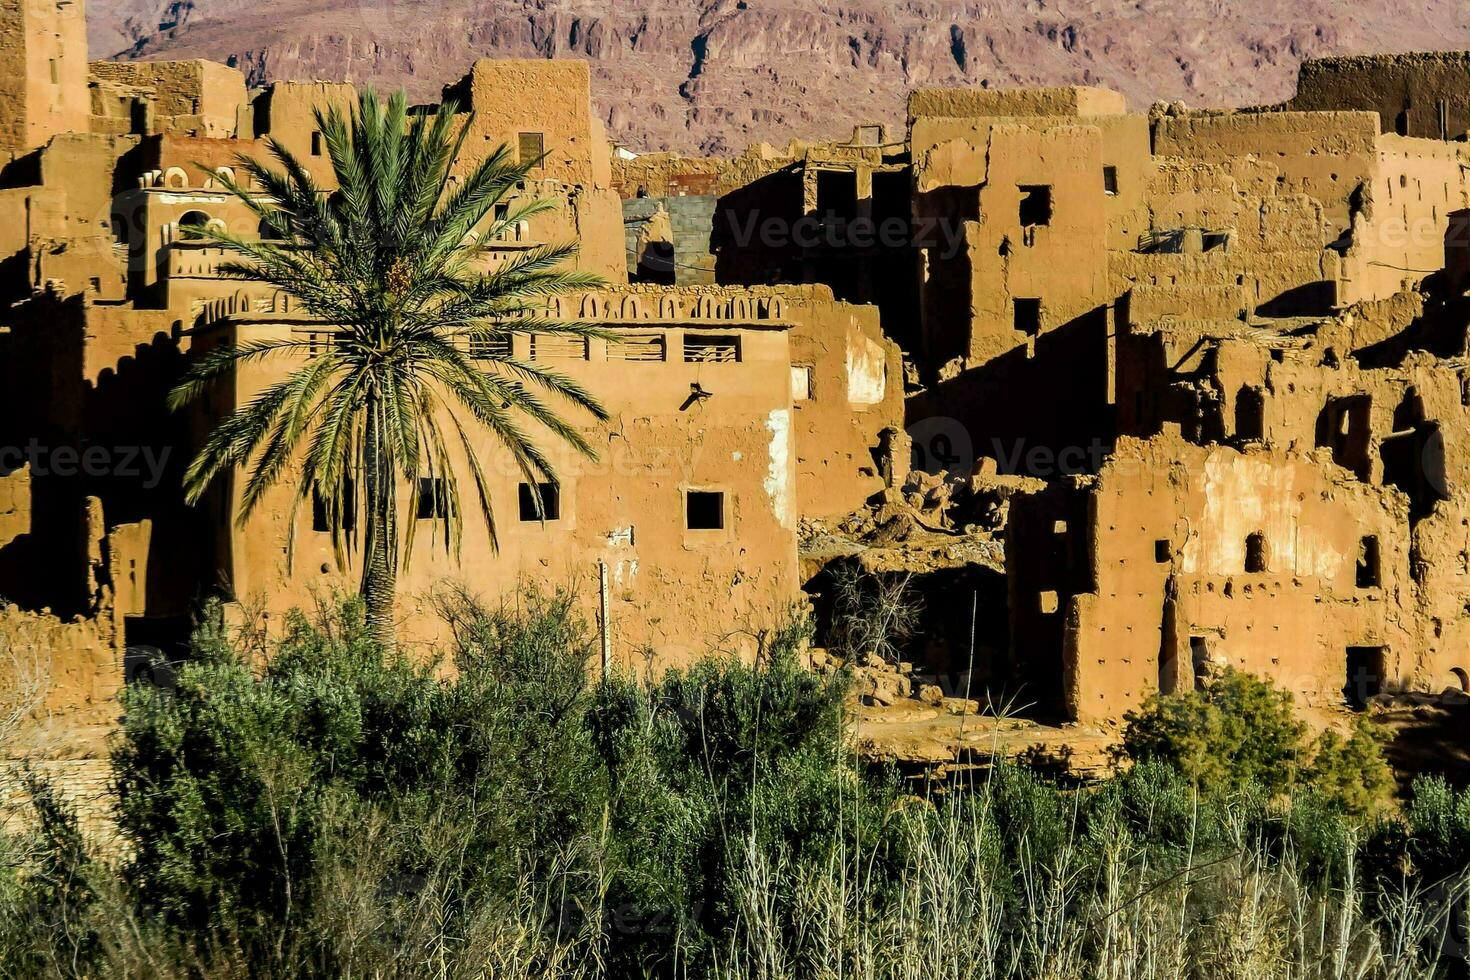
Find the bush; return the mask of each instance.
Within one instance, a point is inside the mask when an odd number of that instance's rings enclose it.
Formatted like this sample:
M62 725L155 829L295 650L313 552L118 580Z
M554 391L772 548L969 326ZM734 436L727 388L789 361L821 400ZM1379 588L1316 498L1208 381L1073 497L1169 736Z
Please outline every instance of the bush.
M1306 726L1293 715L1291 695L1252 675L1228 669L1201 689L1180 694L1151 696L1140 709L1126 713L1123 750L1133 761L1156 760L1173 766L1197 786L1234 791L1248 785L1259 785L1274 793L1284 791L1295 783L1303 761Z
M1092 785L1063 785L1015 764L961 772L931 799L907 795L889 770L859 767L849 751L843 680L813 676L797 662L805 627L782 630L758 664L710 659L646 685L621 678L589 685L590 637L565 596L524 596L516 611L491 611L456 595L443 604L454 635L441 663L413 663L372 643L355 602L314 624L297 616L268 656L244 657L218 628L203 631L173 693L131 690L115 760L126 859L118 869L89 854L72 815L42 783L32 785L38 820L33 835L0 835L0 976L494 977L498 980L786 976L944 977L1277 975L1431 976L1440 911L1456 902L1470 849L1470 795L1422 780L1403 819L1361 817L1374 784L1351 773L1375 768L1376 731L1364 728L1306 751L1269 687L1246 677L1185 706L1149 704L1132 745L1161 747L1116 778ZM1208 786L1195 743L1168 725L1203 716L1208 734L1238 748L1231 793ZM1303 775L1291 796L1253 782L1271 757L1299 761ZM1242 723L1276 730L1275 756L1236 737Z
M1315 743L1312 762L1306 773L1307 782L1314 790L1348 814L1363 817L1381 812L1389 803L1396 785L1392 770L1382 751L1389 738L1389 731L1363 717L1355 718L1349 737L1345 739L1333 730L1323 731Z
M294 616L274 656L258 672L206 633L197 641L202 658L181 668L173 692L131 687L125 697L127 717L112 759L119 796L119 823L133 854L124 872L143 909L190 933L231 934L252 956L277 957L280 931L309 922L333 870L329 861L363 827L384 827L366 890L398 894L437 880L458 900L510 894L523 874L542 877L599 824L604 794L583 714L590 698L583 667L592 649L565 596L532 596L519 614L489 612L457 599L452 674L380 649L369 636L360 605L349 601L320 627ZM450 921L450 935L468 926Z
M890 799L888 783L860 781L847 756L843 709L846 680L815 675L798 664L796 652L807 637L805 624L796 624L776 635L763 662L751 666L732 659L710 659L681 671L669 671L651 688L617 677L602 688L589 718L613 790L609 834L611 862L620 868L611 881L608 902L617 938L609 950L612 966L636 976L666 961L672 949L682 948L691 965L710 970L717 939L729 934L739 914L737 870L744 865L749 847L804 865L822 862L854 835L873 828ZM771 901L784 904L799 896L772 896Z
M1382 752L1388 734L1365 718L1356 718L1347 738L1328 729L1309 744L1306 725L1295 716L1291 694L1254 675L1228 669L1198 690L1180 694L1151 696L1140 709L1126 713L1122 752L1135 761L1158 761L1173 767L1194 785L1214 793L1243 792L1257 787L1272 796L1293 790L1310 791L1319 803L1327 803L1352 816L1365 817L1385 809L1395 788L1392 772Z

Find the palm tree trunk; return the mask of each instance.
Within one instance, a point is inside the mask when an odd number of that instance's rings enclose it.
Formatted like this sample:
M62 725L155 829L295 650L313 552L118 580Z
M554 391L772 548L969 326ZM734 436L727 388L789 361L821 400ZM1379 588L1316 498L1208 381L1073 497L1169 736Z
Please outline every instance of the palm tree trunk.
M381 406L376 394L369 396L363 451L365 486L365 507L364 560L360 592L365 605L367 626L371 635L386 648L394 644L396 578L397 568L396 498L391 461L383 450Z

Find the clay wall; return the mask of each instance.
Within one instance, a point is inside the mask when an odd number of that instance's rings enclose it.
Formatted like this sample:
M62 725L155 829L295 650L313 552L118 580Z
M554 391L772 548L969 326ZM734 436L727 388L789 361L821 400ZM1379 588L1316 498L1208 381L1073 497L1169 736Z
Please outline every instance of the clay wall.
M169 133L221 139L240 136L239 127L248 105L244 77L239 70L207 60L150 62L94 62L90 66L92 132Z
M1386 135L1378 139L1379 167L1365 197L1361 215L1353 224L1351 244L1344 259L1344 303L1384 298L1446 267L1446 243L1452 214L1470 205L1470 149L1464 145Z
M1432 53L1341 57L1305 60L1300 67L1296 93L1286 106L1295 111L1357 110L1377 113L1382 132L1411 137L1442 140L1462 139L1470 129L1470 54L1463 52Z
M1122 94L1106 89L1082 86L1011 89L984 89L924 88L911 90L908 102L908 114L911 125L922 117L965 118L1035 116L1039 117L1120 115L1126 112L1126 102Z
M1086 500L1086 527L1061 527L1059 534L1083 533L1083 541L1068 546L1089 561L1092 587L1072 594L1056 589L1012 595L1013 657L1056 657L1055 637L1061 633L1062 699L1067 717L1084 721L1116 720L1153 692L1191 688L1199 675L1224 664L1272 678L1307 703L1338 703L1346 683L1349 647L1377 649L1391 683L1413 675L1413 598L1403 498L1395 492L1360 484L1328 462L1256 451L1194 446L1165 435L1147 442L1123 439L1094 482L1072 491ZM1376 538L1378 585L1359 585L1358 558L1364 537ZM1028 507L1054 514L1056 501L1013 501L1012 521L1024 523ZM1017 559L1031 564L1049 559L1039 553ZM1251 557L1257 535L1262 558ZM1017 613L1034 604L1036 616Z
M81 0L5 0L0 5L0 158L40 147L57 133L86 132L88 112L85 14Z
M585 360L557 360L552 366L596 392L613 416L605 427L573 418L601 453L599 462L585 461L543 439L561 480L557 519L544 523L518 519L518 472L491 438L476 434L476 443L496 511L499 551L492 551L469 485L461 486L465 518L462 561L457 562L434 539L432 523L422 521L411 561L398 585L406 631L419 638L432 633L434 617L429 592L451 578L492 600L531 583L553 588L573 582L590 610L595 610L598 561L609 565L615 662L641 669L643 651L652 650L660 663L684 662L728 636L729 648L749 654L758 631L778 624L795 592L796 458L793 442L788 325L775 319L694 315L616 327L632 339L662 341L666 360L621 360L602 339L592 341ZM312 531L311 507L292 508L287 487L272 492L243 533L233 530L238 485L231 506L217 512L227 577L245 605L261 602L273 617L326 587L351 587L356 578L336 572L328 533ZM685 526L688 491L723 492L721 528L708 531ZM687 363L683 346L714 334L739 343L739 360L726 363ZM307 326L278 319L233 321L233 336L261 339ZM286 368L262 364L236 378L241 402ZM292 516L297 521L293 567L286 563L286 541ZM530 337L516 336L516 352L534 361ZM700 384L709 397L691 399L691 382Z
M1211 112L1159 117L1153 127L1155 155L1223 165L1234 158L1254 156L1273 164L1278 169L1276 194L1302 193L1322 203L1326 219L1339 235L1350 226L1349 197L1360 184L1370 182L1377 169L1377 121L1371 114L1346 112L1294 113L1281 112L1247 113Z
M325 144L319 135L314 115L317 110L338 107L345 111L357 103L357 89L348 83L276 81L255 96L251 102L252 131L238 135L262 140L268 136L285 148L301 162L319 186L335 190L335 178Z
M974 105L963 91L958 104L944 103L937 92L911 100L911 145L916 174L915 219L918 224L933 223L950 233L953 222L964 221L965 255L946 255L944 247L927 247L924 256L924 351L931 367L958 356L978 364L1028 342L1024 332L1016 328L1015 299L1040 300L1040 332L1061 327L1112 299L1107 273L1107 250L1133 247L1148 225L1144 200L1152 173L1146 119L1121 115L1067 116L1062 107L1033 118L989 118L960 115L964 111L1008 103L987 98ZM1045 226L1023 226L1022 187L1042 187L1051 198ZM969 339L956 337L952 310L969 308ZM917 114L919 109L952 111L951 116Z

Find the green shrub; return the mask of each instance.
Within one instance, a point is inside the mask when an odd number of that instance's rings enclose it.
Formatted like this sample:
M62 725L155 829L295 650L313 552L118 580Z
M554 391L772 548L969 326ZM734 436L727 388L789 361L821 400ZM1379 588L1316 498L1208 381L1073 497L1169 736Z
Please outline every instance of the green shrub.
M1311 764L1306 773L1307 782L1316 792L1348 814L1365 817L1382 811L1390 801L1396 785L1392 770L1383 754L1383 747L1389 739L1389 731L1364 717L1354 719L1350 734L1346 739L1330 729L1321 733L1315 743Z
M1199 689L1180 694L1151 696L1142 707L1125 715L1124 751L1133 761L1156 760L1172 765L1197 786L1229 791L1255 784L1277 793L1294 785L1303 762L1306 726L1293 715L1291 695L1252 675L1229 669Z
M131 687L125 696L127 717L113 755L121 827L133 853L125 872L142 908L185 930L207 934L231 931L247 949L270 950L280 930L311 919L328 855L364 823L385 822L391 827L380 847L379 882L364 882L368 890L400 891L404 883L443 878L445 853L456 855L455 880L445 887L460 899L510 894L522 874L544 875L598 825L604 794L583 713L590 699L583 667L592 649L565 596L530 596L518 613L487 611L461 599L454 602L453 672L380 650L370 637L359 604L348 601L323 625L294 616L274 655L258 672L242 658L225 655L208 633L197 644L206 655L181 669L173 692Z
M710 659L650 683L588 684L589 636L567 596L528 596L496 612L454 595L442 604L454 636L439 663L416 663L374 645L353 602L315 624L297 616L267 656L245 657L219 629L204 629L173 693L132 689L114 755L126 859L117 870L88 853L73 817L44 783L31 786L39 818L33 835L0 835L0 976L494 977L503 980L716 976L1019 977L1033 976L1430 975L1437 939L1423 928L1434 902L1452 899L1470 856L1470 795L1421 780L1402 819L1373 815L1380 734L1367 726L1306 748L1280 692L1242 675L1182 704L1150 702L1129 727L1138 760L1124 775L1092 785L1064 784L1018 765L964 771L930 799L906 794L891 771L857 765L847 736L843 679L818 677L798 665L803 625L776 634L759 664ZM1260 785L1270 760L1294 762L1300 774L1290 793ZM1203 743L1229 746L1228 771L1208 768Z
M1391 800L1395 780L1382 751L1387 737L1385 730L1363 718L1356 719L1347 738L1328 730L1309 743L1307 726L1295 716L1291 694L1247 673L1228 669L1199 689L1180 694L1151 696L1140 709L1126 713L1122 753L1136 762L1155 761L1173 767L1192 784L1211 794L1247 792L1258 787L1270 797L1294 790L1314 793L1315 800L1360 818L1382 811Z

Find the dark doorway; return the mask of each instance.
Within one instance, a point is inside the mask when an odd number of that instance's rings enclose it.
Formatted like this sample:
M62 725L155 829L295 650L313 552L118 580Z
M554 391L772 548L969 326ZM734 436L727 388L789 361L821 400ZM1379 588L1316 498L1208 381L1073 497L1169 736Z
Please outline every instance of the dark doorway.
M1243 442L1252 441L1261 441L1264 437L1264 397L1260 390L1251 386L1242 386L1237 393L1235 408L1235 434L1237 439Z
M1362 481L1370 477L1371 397L1365 394L1333 399L1324 408L1318 419L1316 441L1317 447L1330 447L1334 463L1351 471Z
M1364 710L1372 698L1376 697L1383 689L1385 668L1383 647L1348 647L1346 653L1346 681L1343 691L1344 701L1355 710Z
M1382 440L1381 447L1384 483L1398 488L1410 498L1410 518L1416 521L1430 514L1438 501L1448 498L1444 456L1443 437L1437 422L1419 423L1409 431L1395 434Z
M1209 668L1209 651L1206 637L1197 635L1190 637L1190 658L1195 690L1204 690Z
M824 219L850 220L856 217L858 204L857 177L855 171L819 170L817 174L817 214Z

